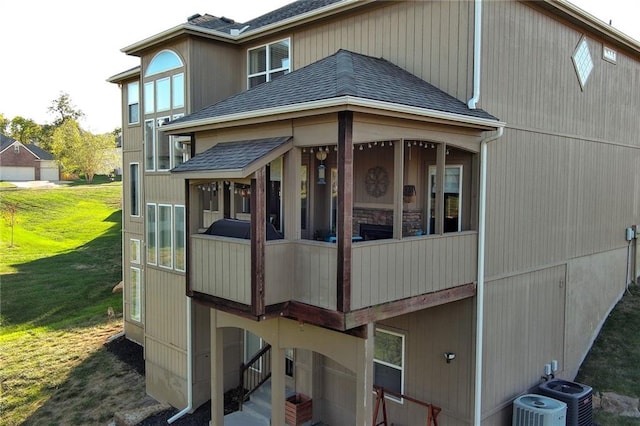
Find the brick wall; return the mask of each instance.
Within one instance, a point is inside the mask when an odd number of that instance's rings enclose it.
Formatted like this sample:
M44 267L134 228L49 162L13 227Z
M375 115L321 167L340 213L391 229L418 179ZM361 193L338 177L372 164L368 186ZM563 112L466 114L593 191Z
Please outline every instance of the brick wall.
M393 226L393 210L369 208L354 207L353 212L353 235L359 235L360 223ZM417 232L423 230L422 219L423 211L418 209L408 209L403 211L403 237L416 235Z

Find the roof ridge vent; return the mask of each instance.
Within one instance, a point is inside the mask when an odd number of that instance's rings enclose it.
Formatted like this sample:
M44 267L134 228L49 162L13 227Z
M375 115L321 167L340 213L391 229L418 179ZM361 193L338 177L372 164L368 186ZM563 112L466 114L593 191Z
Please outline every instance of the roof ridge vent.
M191 21L195 19L200 18L202 15L198 13L192 15L187 18L187 21Z

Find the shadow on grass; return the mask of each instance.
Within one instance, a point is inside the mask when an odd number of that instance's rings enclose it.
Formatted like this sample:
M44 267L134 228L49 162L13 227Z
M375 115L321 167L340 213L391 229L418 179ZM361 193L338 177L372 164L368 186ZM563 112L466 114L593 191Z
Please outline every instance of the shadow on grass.
M48 399L21 424L24 425L62 424L69 425L91 425L106 424L118 412L129 410L151 403L156 403L146 396L144 383L145 379L129 365L120 361L115 355L108 351L106 346L99 346L96 350L78 365L72 369L65 381L54 387L47 388ZM140 347L135 354L142 358L142 351Z
M108 308L112 307L115 313L122 313L121 293L113 294L112 289L121 279L121 210L110 215L105 221L114 223L103 234L89 242L68 252L12 266L17 269L16 273L3 275L0 292L3 328L10 331L38 327L58 328L73 326L82 326L95 321L104 320Z

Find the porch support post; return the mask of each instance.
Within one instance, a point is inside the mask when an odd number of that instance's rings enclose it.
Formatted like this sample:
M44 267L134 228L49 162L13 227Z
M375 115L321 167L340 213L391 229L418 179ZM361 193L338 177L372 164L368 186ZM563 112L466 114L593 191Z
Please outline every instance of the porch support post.
M437 146L436 189L435 212L435 234L444 234L444 182L445 174L446 152L446 145L443 143L439 143Z
M350 311L351 287L351 262L353 207L353 143L352 139L353 117L353 111L340 111L338 115L338 179L337 240L337 311L346 312Z
M404 171L404 140L394 142L394 200L395 198L394 207L393 234L393 239L402 239L403 212L403 204L404 200L403 195Z
M356 425L361 426L365 426L371 424L373 413L373 364L374 342L374 323L367 323L367 338L362 340L362 343L358 346L356 380Z
M285 425L285 350L279 347L279 342L272 342L271 365L271 424L276 425Z
M285 238L291 241L297 240L301 238L301 199L300 195L301 181L301 152L300 148L294 147L285 155L284 162L284 175L283 180L284 186L281 190L284 208L284 230Z
M211 308L210 315L210 329L211 337L210 341L211 381L211 425L224 425L224 390L223 386L224 378L223 347L224 348L223 328L217 328L217 311Z
M255 178L251 180L251 294L252 314L256 316L264 315L265 311L265 291L264 287L265 283L265 250L266 228L266 210L265 195L266 173L265 166L255 171Z

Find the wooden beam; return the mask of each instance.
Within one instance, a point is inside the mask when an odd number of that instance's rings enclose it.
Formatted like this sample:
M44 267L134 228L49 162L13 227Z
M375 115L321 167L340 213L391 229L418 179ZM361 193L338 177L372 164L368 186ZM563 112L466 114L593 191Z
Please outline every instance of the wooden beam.
M353 207L353 143L352 139L353 123L353 111L340 111L338 115L338 181L337 238L337 310L343 312L350 312L351 298L351 262Z
M436 178L435 176L436 184L435 217L435 234L444 234L444 184L445 174L446 152L446 146L443 142L437 145L437 153ZM430 181L427 185L431 185Z
M251 303L252 313L256 316L262 316L265 312L265 253L266 223L267 219L266 212L265 188L266 184L266 171L264 166L255 172L255 178L251 180L251 285Z
M393 235L393 239L402 239L402 233L403 218L404 202L403 192L404 186L404 139L394 142L394 170L393 179L394 201Z
M371 322L375 322L394 317L453 302L475 296L476 292L476 283L471 283L447 289L391 302L371 307L361 309L345 314L345 328L349 329L363 325Z
M341 331L345 331L344 322L344 314L339 312L318 307L295 301L290 301L285 309L283 313L286 317L303 322L335 330Z

